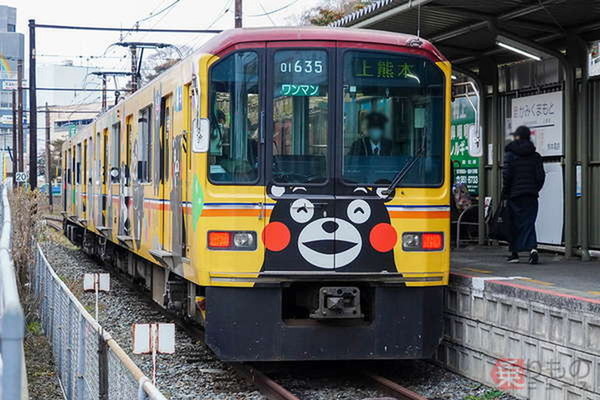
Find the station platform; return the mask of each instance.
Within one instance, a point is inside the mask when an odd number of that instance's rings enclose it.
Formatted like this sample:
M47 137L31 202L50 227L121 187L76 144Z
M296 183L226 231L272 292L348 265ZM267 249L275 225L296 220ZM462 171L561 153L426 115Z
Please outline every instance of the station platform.
M594 260L587 262L583 262L576 258L568 259L560 254L539 251L540 263L536 265L528 265L528 256L523 253L519 264L509 264L505 260L509 253L505 247L469 247L452 251L451 272L455 277L481 278L487 280L494 280L500 283L553 296L587 302L600 305L600 261Z
M565 259L562 255L540 252L540 265L529 265L524 255L520 264L508 264L505 260L507 253L506 247L469 247L452 252L450 283L445 294L444 338L437 355L437 361L449 369L522 399L550 400L557 399L600 399L600 261L583 262L576 259Z

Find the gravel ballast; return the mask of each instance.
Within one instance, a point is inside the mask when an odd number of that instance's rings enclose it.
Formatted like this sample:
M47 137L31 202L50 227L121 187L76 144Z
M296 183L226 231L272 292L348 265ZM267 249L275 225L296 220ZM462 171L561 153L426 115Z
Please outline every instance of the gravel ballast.
M357 372L367 369L378 373L431 399L457 400L470 399L512 399L512 397L500 393L494 398L492 389L424 361L392 361L372 362L322 362L271 364L259 363L255 366L303 400L354 400L386 398L369 379L362 376ZM225 399L244 400L263 399L262 395L251 385L238 376L227 364L217 360L206 346L177 325L176 334L176 354L158 356L157 387L170 399L185 399L214 400ZM152 374L151 357L131 354L131 326L135 323L162 322L174 322L152 302L148 293L123 281L123 277L111 274L111 293L100 295L99 321L148 377ZM51 232L48 241L42 242L41 246L47 258L57 273L92 314L94 307L94 294L82 292L83 273L103 271L97 262L86 255L59 233Z

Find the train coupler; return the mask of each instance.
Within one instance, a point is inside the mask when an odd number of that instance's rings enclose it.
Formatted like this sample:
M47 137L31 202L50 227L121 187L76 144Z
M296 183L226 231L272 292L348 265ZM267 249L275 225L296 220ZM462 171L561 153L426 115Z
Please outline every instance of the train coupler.
M365 316L361 313L360 296L360 290L356 287L323 287L319 289L319 303L318 307L314 312L310 314L311 318L320 320L327 319L351 319L362 318Z

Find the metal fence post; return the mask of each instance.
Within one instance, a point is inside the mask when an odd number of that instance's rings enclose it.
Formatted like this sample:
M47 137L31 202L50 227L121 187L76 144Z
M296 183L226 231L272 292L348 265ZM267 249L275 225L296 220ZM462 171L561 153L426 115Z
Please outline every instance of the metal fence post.
M73 345L73 339L74 325L73 320L74 316L72 304L70 300L71 299L67 299L68 308L67 323L67 330L68 334L67 338L66 355L66 369L68 376L65 387L66 393L68 399L72 399L73 384L75 372L73 368L72 361L73 353L72 349Z
M92 318L84 307L51 268L39 246L37 246L39 262L35 271L39 284L40 308L43 318L45 331L51 343L58 370L58 376L68 400L105 400L138 399L167 400L133 362L111 336Z
M83 315L80 315L79 319L78 330L78 337L77 360L77 375L76 386L77 398L78 400L86 398L85 393L85 383L84 376L85 378L86 358L86 338L85 333L86 321Z
M108 347L103 337L102 332L98 332L98 369L99 387L99 400L108 400L109 379L108 362Z

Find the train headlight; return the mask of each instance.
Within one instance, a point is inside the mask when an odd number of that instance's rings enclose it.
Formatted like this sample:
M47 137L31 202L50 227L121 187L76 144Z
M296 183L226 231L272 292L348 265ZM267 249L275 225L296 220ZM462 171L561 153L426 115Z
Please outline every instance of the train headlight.
M402 234L403 251L439 251L444 249L444 235L440 232L410 232Z
M233 242L235 247L238 248L251 249L255 247L255 242L253 233L249 232L238 232L233 235Z
M257 246L256 236L256 232L250 231L209 231L207 239L207 247L211 250L256 250Z
M416 233L404 233L402 237L403 249L406 250L416 250L420 249L420 234Z

